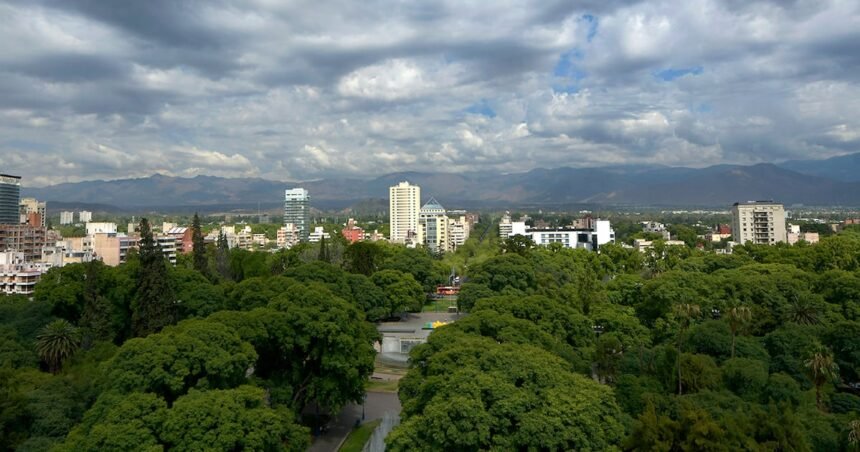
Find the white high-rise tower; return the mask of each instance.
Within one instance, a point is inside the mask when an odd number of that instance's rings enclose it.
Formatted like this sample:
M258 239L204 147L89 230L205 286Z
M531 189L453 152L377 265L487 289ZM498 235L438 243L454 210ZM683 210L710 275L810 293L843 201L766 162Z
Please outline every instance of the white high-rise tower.
M402 182L397 185L390 187L390 240L394 243L404 243L409 239L412 243L420 242L419 232L420 187L416 185L411 185L407 182Z

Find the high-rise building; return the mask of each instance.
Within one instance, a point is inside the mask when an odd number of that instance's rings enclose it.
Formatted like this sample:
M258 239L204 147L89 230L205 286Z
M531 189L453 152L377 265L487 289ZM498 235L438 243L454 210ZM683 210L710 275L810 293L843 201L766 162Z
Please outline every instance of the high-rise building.
M63 225L69 225L74 223L74 212L70 211L62 211L60 214L60 224Z
M41 202L33 198L23 198L20 202L20 223L25 223L35 227L46 227L46 202Z
M0 174L0 224L20 224L20 208L19 204L20 196L20 177L10 175Z
M745 203L735 203L732 208L732 232L734 241L743 244L750 242L754 244L766 244L770 245L787 240L786 227L786 218L783 205L772 201L750 201Z
M394 243L405 243L408 241L420 241L419 234L420 187L416 185L410 185L409 182L404 181L395 186L390 187L389 194L390 207L389 211L390 219L390 241Z
M88 211L80 211L79 214L79 222L82 223L86 223L92 221L92 212Z
M419 211L419 220L420 236L425 247L432 252L445 252L449 250L448 231L448 218L446 214L446 210L432 197Z
M294 188L285 191L284 224L293 224L298 231L300 241L307 241L309 236L310 228L310 199L308 190L301 188Z

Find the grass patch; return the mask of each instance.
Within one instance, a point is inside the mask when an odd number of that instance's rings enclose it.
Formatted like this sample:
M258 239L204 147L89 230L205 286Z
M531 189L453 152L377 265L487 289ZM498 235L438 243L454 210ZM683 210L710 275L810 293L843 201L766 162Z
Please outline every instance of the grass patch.
M361 452L365 444L366 444L375 428L380 424L381 420L377 419L363 424L353 430L349 435L339 450L341 452Z
M457 303L456 298L451 299L447 299L435 300L425 304L422 308L422 312L431 312L448 313L448 307L451 306L456 307Z
M372 380L374 379L368 381L365 389L369 392L382 392L397 393L399 386L399 380Z

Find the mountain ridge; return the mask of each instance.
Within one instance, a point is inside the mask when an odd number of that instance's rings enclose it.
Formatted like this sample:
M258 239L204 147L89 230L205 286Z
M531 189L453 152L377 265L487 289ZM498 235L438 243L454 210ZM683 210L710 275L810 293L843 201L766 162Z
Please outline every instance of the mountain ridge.
M55 203L82 203L112 205L122 208L149 208L163 206L211 207L221 205L244 205L255 206L259 203L274 205L281 202L285 189L301 186L311 191L312 202L337 209L361 200L387 198L389 186L405 180L422 187L422 198L436 197L443 205L500 207L504 206L568 204L642 205L683 205L722 206L749 199L774 199L787 204L834 205L860 206L860 180L843 180L843 169L830 177L825 169L838 167L840 162L860 162L860 153L821 161L795 161L778 164L762 163L751 165L722 164L703 168L672 167L657 165L624 165L588 168L536 168L525 172L504 174L486 171L458 173L408 171L391 173L372 178L332 178L302 182L269 180L257 177L235 178L201 175L187 178L156 174L149 177L64 183L46 187L23 187L23 194Z

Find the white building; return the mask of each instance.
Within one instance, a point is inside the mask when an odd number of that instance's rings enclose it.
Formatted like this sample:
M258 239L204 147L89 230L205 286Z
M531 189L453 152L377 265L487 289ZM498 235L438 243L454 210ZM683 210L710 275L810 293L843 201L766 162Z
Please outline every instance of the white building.
M405 181L389 188L390 241L394 243L420 242L419 220L420 204L420 187L416 185L411 185Z
M102 222L87 222L86 225L86 234L89 236L99 233L111 233L115 234L117 231L117 227L116 223Z
M419 211L419 227L418 242L423 244L426 248L432 252L445 252L449 250L448 229L449 222L444 208L432 197Z
M544 246L554 243L558 243L567 248L577 248L591 250L599 250L599 247L607 243L613 243L615 239L615 234L608 220L594 220L592 229L570 227L552 228L529 228L524 221L511 222L511 233L507 236L522 235L529 238L537 245Z
M786 217L783 205L769 201L751 201L744 203L734 203L732 210L732 232L734 241L743 244L747 243L772 245L781 242L787 242L786 225Z
M92 212L88 211L80 211L79 214L79 222L82 223L86 223L91 221L92 219Z
M69 225L74 223L74 212L70 211L62 211L60 214L60 224L63 225Z
M666 229L665 224L653 221L645 221L641 223L643 227L643 232L652 233L663 233Z
M39 281L42 271L34 264L25 262L25 254L17 252L2 252L0 255L0 293L10 295L31 295L37 282Z
M456 218L449 218L448 230L449 242L450 244L449 249L452 251L463 245L470 235L471 226L464 214Z
M299 243L299 232L297 227L291 223L287 223L285 226L278 229L276 239L276 246L279 248L290 248L298 243Z
M327 240L332 239L329 233L324 231L324 229L321 225L314 228L314 231L309 234L308 241L312 243L319 242L323 237Z
M510 212L506 212L502 217L499 224L499 238L506 238L512 235L512 221L511 217Z

